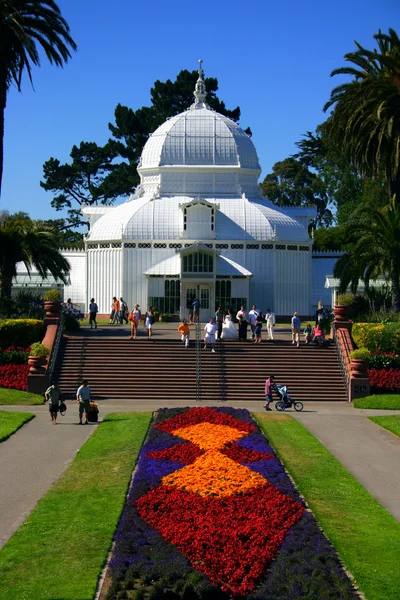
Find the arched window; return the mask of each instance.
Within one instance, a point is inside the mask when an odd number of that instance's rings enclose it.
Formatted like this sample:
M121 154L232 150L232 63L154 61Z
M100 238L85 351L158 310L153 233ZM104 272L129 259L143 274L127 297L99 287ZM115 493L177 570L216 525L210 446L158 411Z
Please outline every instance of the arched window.
M183 229L188 239L213 239L215 236L215 230L216 208L200 200L183 207Z

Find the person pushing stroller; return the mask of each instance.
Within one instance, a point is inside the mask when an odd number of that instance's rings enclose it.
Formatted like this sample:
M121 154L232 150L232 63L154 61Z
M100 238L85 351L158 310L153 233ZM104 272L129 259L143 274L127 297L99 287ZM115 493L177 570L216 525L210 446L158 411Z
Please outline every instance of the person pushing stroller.
M271 411L270 404L273 400L272 395L272 391L276 389L276 386L274 382L274 375L270 375L266 380L265 385L265 398L266 402L264 405L265 410L267 411Z

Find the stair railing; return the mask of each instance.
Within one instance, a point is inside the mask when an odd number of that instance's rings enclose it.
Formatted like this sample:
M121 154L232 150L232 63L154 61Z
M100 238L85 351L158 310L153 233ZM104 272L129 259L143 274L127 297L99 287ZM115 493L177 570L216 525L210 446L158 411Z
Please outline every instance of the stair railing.
M195 332L196 336L195 340L196 362L196 401L202 401L201 394L201 336L200 323L196 321L195 328Z
M348 351L345 351L343 347L338 338L338 330L334 323L333 328L333 338L335 345L336 352L338 357L339 366L346 390L347 398L349 398L350 388L350 375L348 365L349 360L348 357Z
M65 319L65 313L62 311L59 324L53 346L49 364L48 367L48 378L49 384L53 383L53 374L57 359L61 342L63 335Z

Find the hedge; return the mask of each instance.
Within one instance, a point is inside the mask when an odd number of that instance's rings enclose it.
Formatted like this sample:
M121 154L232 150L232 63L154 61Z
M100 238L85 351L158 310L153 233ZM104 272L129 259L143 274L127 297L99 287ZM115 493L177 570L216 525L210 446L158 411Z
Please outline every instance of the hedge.
M42 340L44 335L44 325L43 321L34 319L5 319L0 321L0 347L5 348L12 346L30 346L33 342Z
M392 322L388 323L353 323L352 336L354 341L358 347L366 347L370 352L374 352L377 350L388 353L395 352L396 354L400 353L400 322Z

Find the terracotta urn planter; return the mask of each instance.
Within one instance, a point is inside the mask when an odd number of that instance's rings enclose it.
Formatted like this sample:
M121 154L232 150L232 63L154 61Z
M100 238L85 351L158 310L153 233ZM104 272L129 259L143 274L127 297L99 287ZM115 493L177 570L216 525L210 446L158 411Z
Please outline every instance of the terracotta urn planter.
M61 311L61 302L55 301L45 301L44 304L44 308L46 312L46 316L47 318L51 318L60 317Z
M367 378L368 374L367 372L369 361L364 359L357 359L351 358L350 363L351 377L356 378Z
M334 308L334 321L348 321L351 313L351 307L348 305L335 305Z
M36 356L28 356L28 364L30 368L30 372L43 372L43 367L46 363L47 359L46 357Z

